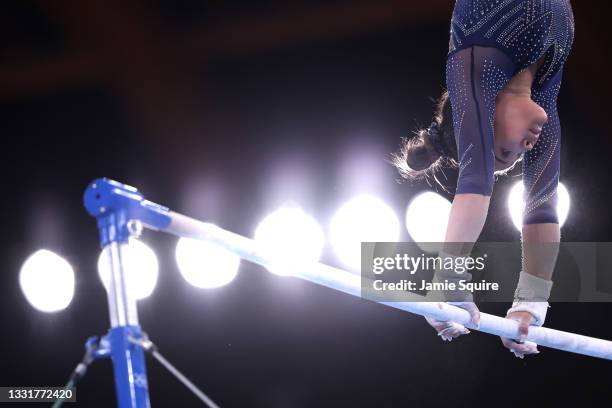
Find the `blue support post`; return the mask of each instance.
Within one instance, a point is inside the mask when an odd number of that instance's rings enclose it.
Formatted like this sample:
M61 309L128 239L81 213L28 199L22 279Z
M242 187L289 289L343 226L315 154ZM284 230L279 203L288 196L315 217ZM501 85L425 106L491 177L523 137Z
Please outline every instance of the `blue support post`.
M123 259L123 247L131 236L139 233L142 224L153 229L164 229L171 223L167 208L155 204L143 199L142 195L134 188L108 179L97 179L88 186L84 195L84 204L89 214L97 219L100 243L108 259L110 267L110 281L108 289L108 302L111 328L106 338L113 364L118 406L122 408L150 408L144 352L142 347L129 339L142 339L142 333L138 322L136 300L130 296L127 289Z
M141 338L142 334L139 326L121 326L112 328L109 332L108 337L110 342L111 356L113 364L114 373L117 397L119 407L132 407L137 408L146 407L150 407L148 391L148 384L146 371L144 351L142 347L131 342L129 338Z

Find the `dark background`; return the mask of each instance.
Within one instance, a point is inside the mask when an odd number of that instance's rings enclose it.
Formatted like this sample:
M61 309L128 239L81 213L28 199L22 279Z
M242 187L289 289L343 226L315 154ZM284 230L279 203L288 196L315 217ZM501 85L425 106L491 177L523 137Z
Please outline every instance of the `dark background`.
M346 162L378 162L380 177L362 189L377 193L401 215L411 197L428 186L397 184L395 171L383 161L399 146L399 139L431 121L434 99L442 92L452 1L263 1L129 0L52 1L23 0L3 4L0 16L0 113L4 173L2 205L3 246L0 301L0 385L62 385L81 356L85 339L109 328L105 294L94 267L99 252L95 222L85 212L80 198L88 182L103 175L138 187L150 200L250 237L258 221L286 198L294 198L326 227L338 204L358 192L360 172ZM520 361L502 347L500 340L478 332L444 344L422 318L289 278L281 279L256 266L243 262L236 280L221 289L194 289L182 279L174 263L175 238L149 232L143 238L157 251L161 273L154 295L139 303L140 322L164 354L223 407L458 406L562 405L580 403L609 407L611 362L543 348L540 355ZM612 222L609 214L610 126L607 98L611 93L604 60L611 32L605 13L588 2L574 2L576 34L559 99L563 138L561 179L570 191L573 206L562 232L565 241L610 241ZM42 314L28 305L18 286L18 271L26 256L44 246L68 258L76 272L76 295L68 309L55 314ZM553 304L546 326L611 339L610 304L587 304ZM78 407L115 406L111 362L98 360L78 388ZM201 405L154 361L148 361L152 405L189 407ZM483 240L519 240L506 211L506 196L515 178L498 181ZM503 314L508 304L482 304L482 311ZM322 261L338 264L328 245Z

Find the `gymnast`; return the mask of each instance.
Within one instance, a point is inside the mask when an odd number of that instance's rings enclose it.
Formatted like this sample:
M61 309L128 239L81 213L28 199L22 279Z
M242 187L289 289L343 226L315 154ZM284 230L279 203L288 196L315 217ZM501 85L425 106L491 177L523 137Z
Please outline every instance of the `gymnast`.
M542 326L546 316L560 237L560 231L556 211L556 191L559 177L561 128L556 103L562 79L564 64L570 52L574 34L574 18L569 0L493 0L487 1L457 0L451 17L449 49L446 64L446 90L438 100L435 117L429 128L419 130L412 139L403 139L401 148L394 156L394 163L404 178L418 180L433 177L444 167L455 167L459 172L442 251L445 256L468 256L481 233L487 214L495 177L512 169L518 162L522 162L525 207L522 227L523 259L513 303L505 317L518 321L520 338L516 339L502 338L503 345L518 357L539 352L535 343L522 341L527 334L529 325ZM478 327L480 315L470 292L455 292L445 299L469 312L473 326ZM426 318L442 338L449 341L470 331L460 324ZM458 274L453 271L436 270L434 281L470 279L470 274ZM526 243L552 243L550 251L541 251Z

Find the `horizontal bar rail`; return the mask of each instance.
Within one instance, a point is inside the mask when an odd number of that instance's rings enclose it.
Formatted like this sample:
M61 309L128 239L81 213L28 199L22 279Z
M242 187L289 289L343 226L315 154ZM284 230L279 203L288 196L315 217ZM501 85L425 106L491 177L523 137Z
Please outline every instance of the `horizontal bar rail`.
M263 266L269 267L274 265L274 260L259 249L255 241L204 222L173 212L169 212L170 224L164 231L179 236L206 240L220 245L244 259ZM531 326L526 339L539 345L556 349L605 359L612 360L612 341L582 335L543 327ZM291 272L293 276L361 298L362 277L358 275L317 262L300 266ZM454 321L472 329L476 329L470 322L470 316L467 311L443 302L426 302L424 297L413 294L410 302L380 302L381 304L412 313L445 321ZM516 321L481 312L481 317L479 331L509 338L519 338L518 325ZM402 300L407 297L402 293Z

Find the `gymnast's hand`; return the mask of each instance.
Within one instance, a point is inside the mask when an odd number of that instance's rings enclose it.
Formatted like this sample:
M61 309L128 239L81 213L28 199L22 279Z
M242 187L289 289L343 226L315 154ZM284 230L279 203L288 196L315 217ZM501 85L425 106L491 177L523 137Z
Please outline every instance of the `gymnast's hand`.
M523 359L525 355L534 354L539 354L536 343L529 341L524 341L524 340L528 333L529 325L536 320L531 313L524 311L516 311L507 315L506 318L517 321L519 324L519 341L508 338L500 337L503 344L508 349L517 357Z
M445 341L451 341L461 335L470 333L470 330L458 323L450 321L440 321L429 317L425 317L426 321L437 331L438 335ZM469 312L471 318L471 322L475 327L479 327L480 319L480 312L474 302L449 302L453 305L464 309Z

